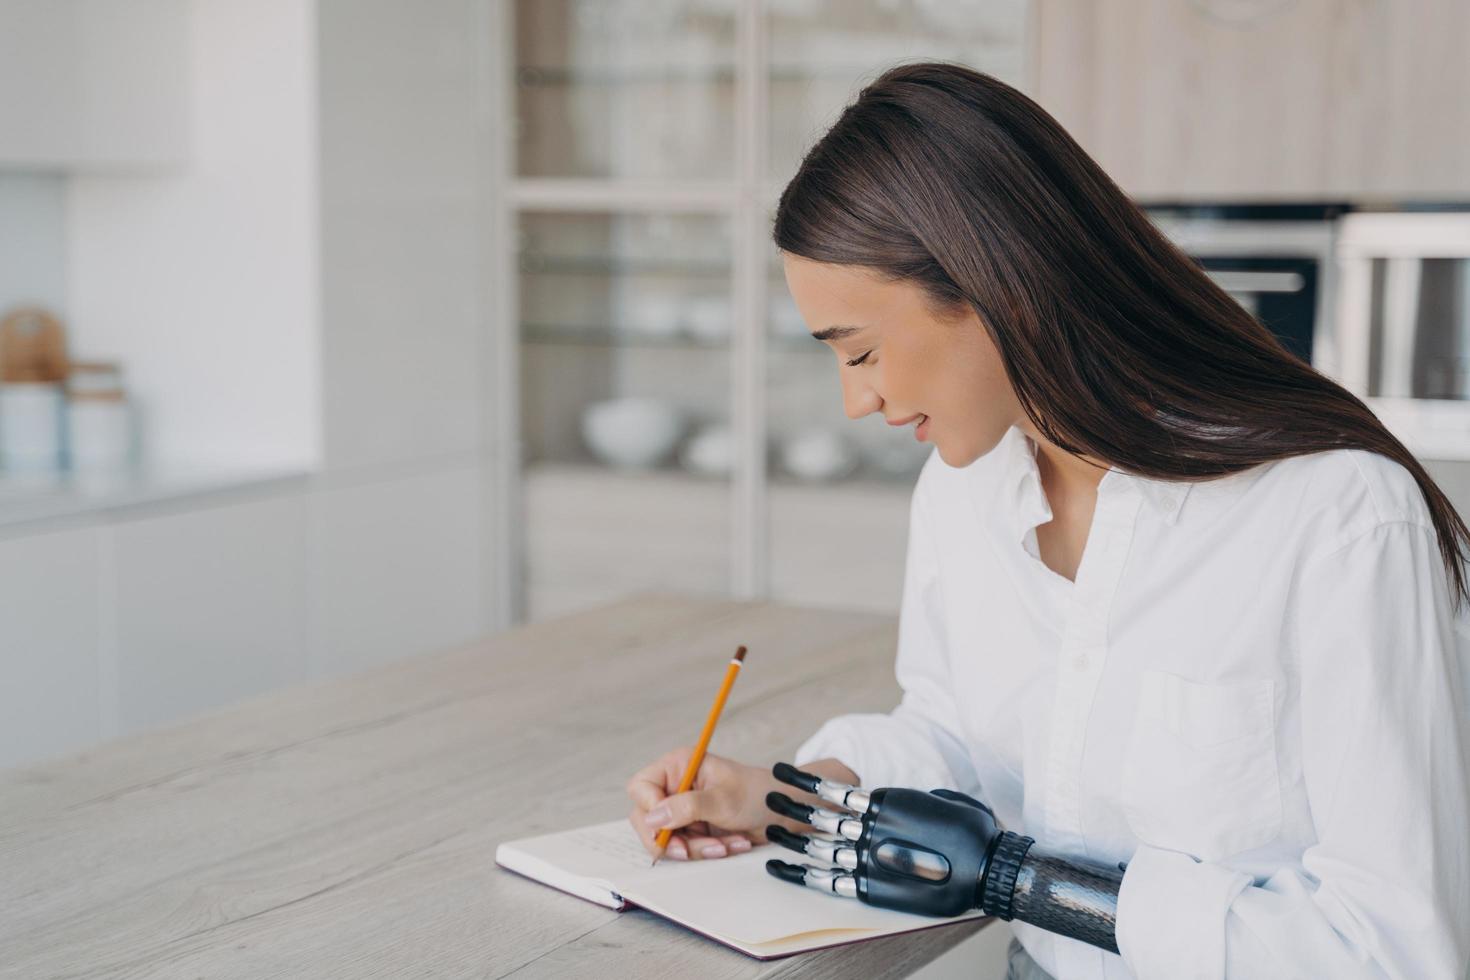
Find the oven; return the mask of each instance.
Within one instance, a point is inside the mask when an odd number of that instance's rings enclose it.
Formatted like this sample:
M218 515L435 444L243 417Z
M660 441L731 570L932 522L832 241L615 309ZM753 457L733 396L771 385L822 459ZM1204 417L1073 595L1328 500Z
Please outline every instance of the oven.
M1330 328L1335 304L1334 241L1338 218L1350 209L1348 204L1287 204L1209 205L1162 203L1144 207L1151 220L1205 270L1208 275L1281 340L1289 351L1328 374L1335 370L1335 338Z
M1340 280L1339 345L1339 380L1362 399L1415 455L1429 459L1470 460L1470 212L1447 210L1416 213L1355 213L1341 221L1336 250Z

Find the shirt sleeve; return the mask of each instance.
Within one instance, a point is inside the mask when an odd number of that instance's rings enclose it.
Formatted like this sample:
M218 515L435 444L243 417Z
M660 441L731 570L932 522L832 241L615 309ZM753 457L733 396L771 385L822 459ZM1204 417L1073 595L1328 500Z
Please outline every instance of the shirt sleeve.
M1128 864L1119 895L1117 938L1121 954L1137 979L1327 976L1338 978L1464 978L1470 956L1470 782L1464 637L1433 527L1416 521L1388 521L1377 525L1302 567L1298 583L1297 628L1300 672L1302 775L1318 840L1302 854L1301 868L1284 868L1257 884L1249 875L1176 852L1142 845Z
M793 762L798 766L817 759L836 758L855 772L865 787L900 786L926 790L944 787L977 794L978 781L962 736L950 678L942 615L943 597L922 474L911 501L908 541L895 668L896 679L903 693L899 704L889 713L853 713L829 719L797 751Z

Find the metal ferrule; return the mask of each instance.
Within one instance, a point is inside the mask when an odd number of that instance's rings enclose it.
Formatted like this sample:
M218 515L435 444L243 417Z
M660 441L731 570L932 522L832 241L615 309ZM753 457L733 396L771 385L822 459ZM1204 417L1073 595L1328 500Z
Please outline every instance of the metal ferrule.
M820 808L814 808L808 822L816 829L830 834L834 834L856 842L862 835L863 829L861 820L848 815Z
M808 887L844 897L857 898L857 888L854 876L849 872L832 868L824 868L813 865L805 865L805 873L803 883Z
M870 794L865 790L845 784L822 780L817 787L816 795L822 799L841 806L858 813L866 813L870 804Z
M808 836L804 851L807 855L827 861L848 870L855 870L858 862L856 849L843 839L813 835Z

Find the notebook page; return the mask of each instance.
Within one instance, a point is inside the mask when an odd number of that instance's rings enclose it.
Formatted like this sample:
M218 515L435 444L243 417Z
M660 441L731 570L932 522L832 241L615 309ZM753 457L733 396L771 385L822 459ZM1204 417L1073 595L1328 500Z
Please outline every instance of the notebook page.
M650 870L646 858L640 866L615 879L619 890L625 899L701 931L751 945L778 942L810 933L844 932L853 935L897 932L936 925L949 920L883 909L778 880L765 871L765 862L773 858L798 863L822 863L773 845L760 845L745 853L712 860L686 861L664 860ZM624 822L595 827L615 836L620 831L644 854L631 828ZM979 917L978 911L955 919Z
M567 878L592 883L625 899L696 930L746 945L801 943L801 936L812 935L812 946L830 944L834 931L855 938L909 930L979 916L978 912L948 920L887 910L779 881L765 871L765 861L775 858L803 864L803 856L773 845L761 845L744 854L719 859L690 861L665 859L650 868L650 858L625 819L501 844L496 860L515 871L530 866L524 873L568 891Z
M580 878L613 892L619 892L619 884L635 871L648 869L651 859L625 820L596 825L503 843L497 849L497 862L542 880L552 871L560 878Z

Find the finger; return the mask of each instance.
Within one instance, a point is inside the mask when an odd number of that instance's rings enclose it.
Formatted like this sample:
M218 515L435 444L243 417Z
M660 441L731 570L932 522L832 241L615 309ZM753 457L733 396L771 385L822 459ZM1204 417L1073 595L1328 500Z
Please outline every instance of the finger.
M768 873L783 880L847 898L857 898L857 889L855 877L851 872L839 869L824 868L813 865L798 865L772 859L765 862Z
M739 853L749 850L753 845L751 836L744 832L727 829L713 824L708 824L708 835L717 839L722 842L730 853Z
M663 856L684 860L688 857L687 842L682 834L678 833L671 834L666 848L660 849L657 842L658 828L649 826L646 820L646 812L635 806L629 813L629 821L633 826L641 843L651 856L657 858Z
M843 839L824 836L794 834L779 826L774 824L767 827L766 833L769 840L791 850L826 861L848 870L856 870L858 863L857 849Z
M655 834L646 824L644 820L644 811L640 808L635 806L630 811L628 815L629 822L642 845L650 855L657 855L657 850L654 838Z
M668 796L661 770L653 770L649 766L632 776L626 786L626 792L631 800L645 811L653 809Z
M857 787L824 779L817 775L800 770L787 763L779 762L773 766L772 773L777 780L817 796L822 799L861 814L869 809L870 797L868 792Z
M659 825L680 829L686 828L699 821L704 821L711 802L708 790L691 790L666 797L650 815Z
M635 772L626 785L627 795L646 809L651 809L660 801L672 793L679 784L684 770L693 751L692 747L682 747L667 753Z
M674 849L674 843L681 840L677 834L672 835L666 850L659 847L657 842L658 828L650 826L646 820L646 812L635 806L629 813L629 820L637 834L640 842L652 857L656 858L662 855L671 855ZM685 845L681 842L678 848L683 849Z
M715 837L707 835L699 836L692 835L687 839L688 852L691 860L712 859L728 856L728 849L722 841Z
M863 833L863 818L798 803L781 793L773 791L766 796L767 807L781 816L809 824L819 830L857 841Z

